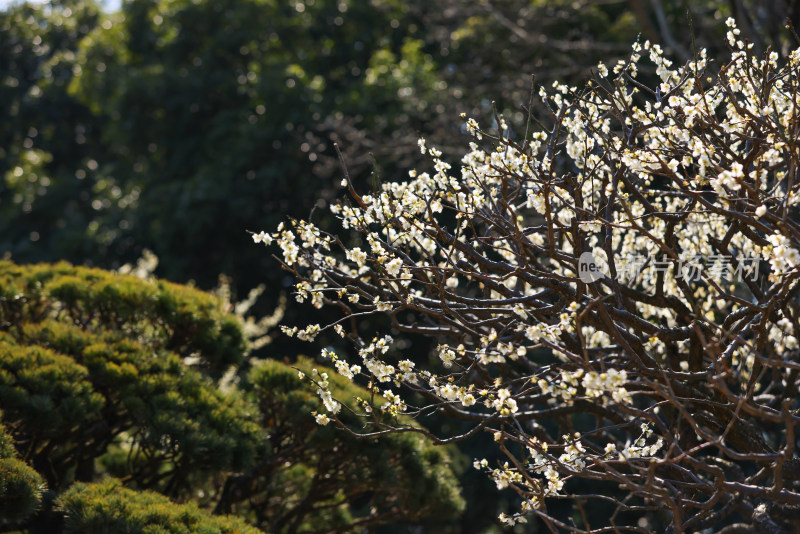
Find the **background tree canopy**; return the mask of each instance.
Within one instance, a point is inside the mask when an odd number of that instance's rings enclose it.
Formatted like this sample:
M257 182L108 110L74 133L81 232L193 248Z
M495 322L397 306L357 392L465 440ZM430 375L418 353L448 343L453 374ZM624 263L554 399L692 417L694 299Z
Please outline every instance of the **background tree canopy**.
M580 85L597 65L626 57L635 40L660 42L679 63L706 46L712 58L724 45L724 20L732 15L760 54L769 47L784 56L796 44L783 19L800 23L800 2L779 0L767 11L757 1L599 0L406 0L127 0L117 12L104 12L94 0L55 0L43 4L15 4L0 11L0 250L18 263L2 263L1 402L5 431L0 452L0 527L86 531L113 523L118 515L137 517L142 529L151 519L142 511L152 504L188 518L185 528L229 529L205 512L230 513L261 529L297 530L404 521L412 524L444 517L456 532L490 527L507 502L483 495L488 482L476 472L456 469L485 446L479 442L454 453L396 437L392 445L357 444L304 416L313 399L300 390L285 363L304 366L298 345L281 337L253 355L274 360L254 369L240 325L212 296L176 283L212 289L221 273L231 278L234 293L243 294L262 282L266 288L254 311L270 314L293 282L261 248L254 247L247 230L271 229L287 217L310 218L323 228L328 224L321 208L335 197L343 173L332 143L338 142L357 188L368 191L420 164L416 140L422 136L455 158L464 140L459 112L482 119L503 112L516 138L531 105L532 83L548 86L556 79ZM149 282L64 264L24 266L62 260L111 270L140 257L145 249L157 253L159 282ZM361 473L343 459L359 453L392 468ZM438 497L425 503L407 489L411 478ZM111 493L121 496L106 512L91 504ZM284 314L289 325L306 312L289 305ZM93 523L62 519L80 508ZM416 353L426 359L429 340L418 339ZM197 508L178 508L166 500L196 502ZM364 480L351 494L333 490ZM425 425L449 425L432 414Z
M252 248L245 230L275 225L283 216L307 216L319 198L331 199L341 174L331 141L339 141L356 180L370 186L383 175L395 176L417 159L416 138L421 135L447 150L460 144L458 113L488 117L495 99L499 109L519 118L530 101L531 73L542 86L556 79L571 82L583 80L600 59L608 63L625 56L636 36L674 46L673 55L681 61L695 48L710 47L710 55L724 43L722 20L733 13L763 50L770 43L784 53L790 41L779 12L798 20L797 5L764 13L751 2L732 3L709 0L691 3L692 36L684 3L632 1L426 2L319 0L313 2L137 0L123 3L120 12L105 14L90 0L66 0L12 7L0 14L2 91L0 144L2 183L2 247L20 261L66 260L111 268L139 257L146 247L160 258L158 274L176 281L196 280L202 287L212 287L221 271L233 277L234 285L246 289L270 280L269 299L274 305L283 277L263 254Z

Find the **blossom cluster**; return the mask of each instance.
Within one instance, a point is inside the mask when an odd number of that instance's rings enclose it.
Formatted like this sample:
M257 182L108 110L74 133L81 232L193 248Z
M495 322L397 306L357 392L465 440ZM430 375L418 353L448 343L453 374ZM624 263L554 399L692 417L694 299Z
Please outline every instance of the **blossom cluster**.
M349 176L342 182L351 199L330 207L343 229L338 237L304 221L291 221L272 232L253 233L254 242L280 247L284 268L297 277L296 298L318 307L329 303L346 312L344 319L382 313L390 317L395 331L425 335L435 341L434 354L405 353L408 346L387 335L366 340L351 332L352 349L321 354L341 376L365 385L377 395L355 404L365 423L388 427L376 414L419 416L435 409L495 435L510 461L494 469L478 462L500 489L516 488L522 497L520 512L500 517L508 524L546 513L544 499L560 494L571 478L611 481L624 488L641 488L644 479L653 497L646 504L669 512L685 505L680 488L691 471L692 491L708 496L709 505L690 512L699 516L729 499L736 486L719 483L717 464L704 464L697 452L710 447L731 461L760 461L759 452L732 450L726 437L752 432L738 423L743 414L776 426L792 420L776 400L796 377L787 370L798 364L798 314L796 293L800 277L800 181L797 177L797 132L800 127L800 51L792 52L782 68L774 52L757 59L730 22L731 59L713 76L704 50L685 65L675 67L658 44L636 43L629 59L612 67L598 65L598 76L582 90L557 83L538 92L552 112L552 125L538 130L527 124L525 137L499 115L493 129L464 116L472 142L457 168L444 160L442 152L420 138L419 151L429 159L429 172L410 171L407 179L385 183L367 195L357 192ZM729 257L732 270L741 268L736 258L762 258L753 276L728 281L704 271L688 278L682 268L692 257ZM327 425L342 407L319 370L312 378L326 414L314 414L318 423ZM310 342L329 329L345 338L340 322L283 327L286 334ZM589 251L609 276L588 280L580 276L580 256ZM636 277L617 277L623 258L644 258ZM539 420L553 420L564 428L586 427L557 440ZM524 447L530 457L523 462L506 449L507 442ZM646 80L639 65L648 57L654 77Z
M585 396L592 399L599 398L605 395L611 398L616 403L631 404L632 400L630 393L625 387L627 380L627 374L625 370L612 369L601 372L593 371L585 372L582 368L572 372L562 371L558 380L550 382L540 378L537 383L542 392L552 397L551 404L558 401L570 403L579 393L578 386L582 386Z

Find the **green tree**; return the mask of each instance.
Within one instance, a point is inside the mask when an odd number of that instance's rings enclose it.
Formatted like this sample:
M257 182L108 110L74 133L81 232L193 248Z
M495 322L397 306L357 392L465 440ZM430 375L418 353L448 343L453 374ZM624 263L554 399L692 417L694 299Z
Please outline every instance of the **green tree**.
M108 243L113 257L133 258L143 243L161 259L159 273L175 280L196 279L203 287L213 285L220 271L236 275L236 283L254 285L267 263L247 248L249 238L244 229L256 227L266 217L276 223L281 214L307 215L315 201L309 190L332 190L333 177L314 172L322 153L334 154L331 145L315 133L318 124L339 113L349 117L361 116L362 128L382 124L387 128L406 111L396 97L398 90L431 91L435 81L430 57L423 52L410 27L404 2L390 1L375 3L325 0L307 4L257 0L233 2L136 0L128 3L82 42L80 57L81 71L72 81L72 95L88 106L104 125L97 136L104 149L97 159L104 180L124 198L135 198L121 211L115 206L97 215L101 234L112 236ZM403 30L386 31L401 22ZM280 285L281 274L270 277ZM118 215L126 221L120 229Z
M36 512L41 504L44 482L40 475L19 459L11 437L0 424L0 530L7 525L12 525L25 520Z
M272 446L271 454L251 469L229 479L216 509L229 514L233 509L255 519L258 526L270 525L277 532L346 530L353 527L367 528L382 524L430 519L436 524L454 519L465 508L458 482L454 479L450 456L453 451L434 446L415 435L394 435L368 440L360 440L331 426L319 426L309 414L316 410L322 411L319 400L304 384L300 374L311 374L315 362L301 357L292 368L278 361L267 361L251 370L247 387L256 400ZM370 398L369 390L355 386L332 370L328 370L328 381L346 389L348 413L357 407L359 399ZM342 416L357 425L357 418Z
M355 180L370 186L415 164L417 135L428 137L448 154L457 153L458 124L452 119L463 111L480 118L492 114L491 100L515 119L530 102L530 75L535 73L541 86L556 80L581 81L600 59L609 64L625 56L635 36L672 44L667 53L681 61L696 48L718 49L725 16L734 15L750 39L785 53L791 40L777 12L799 21L794 2L768 13L753 2L702 1L689 5L696 36L688 28L686 6L678 2L534 1L470 2L325 1L290 3L262 0L232 2L131 0L117 13L102 15L93 0L58 0L45 5L20 5L0 13L3 129L0 133L4 182L0 188L0 247L22 261L66 260L112 268L137 257L148 247L161 257L159 275L181 282L192 279L210 288L221 271L232 276L235 287L249 288L269 277L268 302L273 306L287 279L249 246L245 230L274 225L282 214L305 218L321 196L328 203L342 174L331 141L339 141ZM373 160L383 168L367 181Z
M197 480L219 471L241 469L251 463L264 442L250 407L234 395L223 394L213 382L227 367L242 361L245 343L235 319L222 313L215 298L190 288L62 264L24 267L0 262L0 319L4 325L0 346L0 392L6 424L18 443L25 443L26 458L45 478L50 489L60 491L75 480L90 481L97 475L96 459L120 447L128 451L123 475L140 487L158 488L171 495L184 495ZM190 368L187 358L195 362Z
M246 371L246 345L238 318L223 311L221 300L195 289L166 282L58 263L23 266L0 260L0 420L8 433L0 436L0 514L6 530L29 529L33 532L138 532L170 525L168 532L201 531L215 532L244 531L234 519L212 518L200 510L234 513L247 523L273 532L344 531L358 524L377 525L395 521L415 522L457 515L464 506L448 452L416 439L382 438L366 449L354 438L317 425L306 410L317 401L300 387L297 371L280 362L267 362ZM170 498L196 503L181 507L169 503ZM364 397L368 392L355 388L352 394ZM429 491L422 500L415 486ZM39 497L46 483L45 499Z
M228 516L210 516L192 503L182 504L173 504L164 496L152 491L133 491L122 486L119 481L112 479L96 484L75 484L57 499L57 508L65 517L63 533L100 534L111 532L122 534L154 533L163 534L189 534L199 532L211 534L257 534L261 531L248 525L241 519Z
M0 237L0 249L30 261L50 260L63 258L86 259L95 251L92 222L95 212L93 205L102 205L109 192L97 189L93 171L96 148L90 141L97 125L89 110L68 93L69 82L80 67L74 62L79 44L100 22L101 14L96 2L89 0L64 0L43 4L20 4L0 11Z

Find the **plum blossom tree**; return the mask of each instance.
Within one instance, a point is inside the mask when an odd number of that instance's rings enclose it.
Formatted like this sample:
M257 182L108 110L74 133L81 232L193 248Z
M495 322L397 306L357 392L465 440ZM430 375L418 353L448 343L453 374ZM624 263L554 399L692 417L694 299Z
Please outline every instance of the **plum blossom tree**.
M495 466L477 457L474 464L503 489L518 493L519 509L499 517L508 526L537 517L550 532L694 532L714 526L721 532L794 532L800 507L800 467L794 430L799 421L800 197L800 48L782 65L773 51L757 57L729 18L730 59L717 67L702 49L687 64L675 66L655 43L635 43L629 60L600 66L583 89L559 84L538 92L552 116L515 128L500 115L489 129L464 116L473 143L456 170L421 138L420 151L431 158L435 173L410 172L408 181L385 183L371 194L358 194L344 173L349 199L331 207L345 232L329 234L309 222L293 220L273 232L253 234L254 241L280 246L283 267L297 277L296 300L340 307L344 316L332 325L283 326L285 333L309 341L330 328L352 344L352 352L321 350L343 377L366 384L373 396L346 402L319 372L305 376L321 399L317 421L361 436L414 432L440 443L458 442L488 431L507 459ZM421 418L436 411L461 422L465 432L445 434L402 422L398 414ZM396 337L417 333L437 340L434 358L406 356ZM373 313L389 317L393 335L361 335L358 318ZM643 56L653 63L658 79L651 83L638 73Z

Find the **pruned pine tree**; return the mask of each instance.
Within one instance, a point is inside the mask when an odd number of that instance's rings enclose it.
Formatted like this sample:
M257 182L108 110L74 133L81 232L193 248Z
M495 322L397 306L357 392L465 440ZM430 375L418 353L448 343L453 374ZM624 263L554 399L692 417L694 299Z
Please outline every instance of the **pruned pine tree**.
M344 532L391 523L437 523L459 515L464 505L450 452L412 436L390 436L365 443L347 434L318 426L309 410L317 397L302 386L296 370L283 361L245 362L247 347L239 318L224 310L222 301L195 288L62 263L21 266L4 260L0 264L0 407L0 531L41 533L238 532ZM349 383L352 395L366 397L370 393ZM295 365L310 370L313 365L302 358Z

